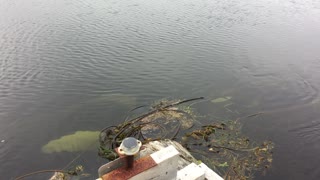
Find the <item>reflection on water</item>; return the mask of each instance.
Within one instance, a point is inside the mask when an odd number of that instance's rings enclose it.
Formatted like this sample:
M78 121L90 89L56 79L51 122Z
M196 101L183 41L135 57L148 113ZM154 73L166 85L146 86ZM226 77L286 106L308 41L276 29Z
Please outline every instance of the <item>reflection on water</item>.
M131 106L143 105L165 97L183 98L204 96L211 100L223 97L231 97L232 104L226 106L219 103L209 106L207 102L199 104L200 112L213 114L216 118L232 118L261 111L266 112L264 116L246 121L244 128L248 134L261 139L269 138L276 143L273 170L266 176L259 179L315 179L320 176L320 169L316 167L320 159L316 155L320 148L317 144L319 124L319 83L320 56L318 48L320 44L320 0L294 1L264 0L260 1L222 0L205 0L197 1L175 0L134 0L130 1L118 0L76 1L0 0L0 140L6 140L0 143L1 178L6 179L41 168L50 169L62 167L74 158L75 154L63 153L56 155L44 155L41 151L42 145L53 139L78 131L94 131L122 120ZM96 162L96 155L89 153L85 155L89 173L95 173L100 162Z

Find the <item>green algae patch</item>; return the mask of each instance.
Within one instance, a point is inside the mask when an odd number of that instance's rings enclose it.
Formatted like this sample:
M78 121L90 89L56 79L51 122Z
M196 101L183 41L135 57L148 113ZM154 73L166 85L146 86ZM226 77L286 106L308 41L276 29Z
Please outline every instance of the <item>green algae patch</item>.
M98 143L98 139L100 132L101 131L77 131L73 134L71 134L63 136L58 139L52 140L42 147L42 152L47 154L63 152L77 152L86 151L91 149L95 149L92 147L97 147Z

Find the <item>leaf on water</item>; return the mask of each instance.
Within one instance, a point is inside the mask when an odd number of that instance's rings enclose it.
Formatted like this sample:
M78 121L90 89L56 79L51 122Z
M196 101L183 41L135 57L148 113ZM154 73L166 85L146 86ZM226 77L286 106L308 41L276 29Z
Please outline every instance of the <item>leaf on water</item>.
M204 163L200 160L197 160L196 163L197 165L201 165L199 164Z
M218 167L228 167L229 166L227 162L226 162L219 164Z
M99 143L98 142L98 137L100 133L100 131L78 131L73 134L71 134L63 136L58 139L52 140L42 147L42 152L49 154L51 153L60 152L78 152L92 149L97 146L94 145Z
M228 101L233 98L230 96L225 96L227 97L222 97L211 100L212 103L220 103Z

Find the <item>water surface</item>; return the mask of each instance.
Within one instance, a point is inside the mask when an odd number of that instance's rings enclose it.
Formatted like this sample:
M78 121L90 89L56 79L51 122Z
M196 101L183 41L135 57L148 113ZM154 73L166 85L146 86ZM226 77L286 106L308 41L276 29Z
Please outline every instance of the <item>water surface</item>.
M79 130L96 130L106 126L119 123L130 108L166 97L177 98L185 98L205 96L207 100L230 95L234 104L231 108L233 113L215 110L223 108L215 104L199 106L200 113L216 113L217 119L228 119L262 111L266 112L263 116L245 121L244 132L256 140L270 139L276 143L273 168L265 175L256 179L320 179L320 170L318 166L320 147L320 99L319 95L320 63L320 0L293 1L261 0L200 0L196 1L184 0L98 0L94 1L84 0L28 0L0 0L0 140L4 140L0 145L0 179L9 179L36 170L62 168L78 155L70 153L42 154L41 147L49 141ZM94 152L87 152L77 161L83 164L88 172L96 176L96 170L104 161L98 158ZM43 179L48 176L43 175L36 178Z

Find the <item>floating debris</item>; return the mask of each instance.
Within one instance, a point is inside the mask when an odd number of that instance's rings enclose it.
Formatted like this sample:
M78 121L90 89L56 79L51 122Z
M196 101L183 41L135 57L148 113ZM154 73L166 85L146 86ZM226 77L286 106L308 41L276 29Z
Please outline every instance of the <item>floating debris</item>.
M151 110L148 112L128 120L128 118L122 123L117 126L111 126L102 130L100 134L100 144L99 155L104 158L111 160L117 158L117 154L114 152L114 148L118 147L121 141L125 138L130 136L138 139L144 143L155 140L172 139L178 141L194 155L198 159L202 161L226 179L252 179L255 172L261 171L265 171L271 167L272 161L272 151L274 146L272 142L266 141L258 145L247 137L241 134L241 126L239 119L232 121L224 121L216 122L206 125L195 125L196 120L193 112L189 106L182 106L181 104L203 98L196 98L182 101L172 101L166 100L160 101L151 106ZM215 103L228 101L232 97L223 97L211 101ZM257 113L246 117L247 118L259 115L262 113Z
M173 101L165 100L155 104L152 106L150 111L132 119L128 120L127 119L122 123L117 126L111 126L106 128L101 131L100 138L100 149L99 155L106 158L110 160L117 157L113 150L114 148L118 147L123 139L127 137L134 137L138 139L144 143L151 141L162 139L175 139L180 131L185 130L192 127L194 122L194 118L190 111L187 107L184 112L183 108L176 108L180 105L191 101L203 99L203 97L197 98L179 101ZM110 159L108 158L113 157Z
M272 161L272 151L274 146L272 142L266 141L259 145L255 145L255 143L251 142L248 137L243 136L240 131L241 127L239 121L227 121L229 122L218 123L214 123L210 125L203 126L188 133L183 137L182 145L186 147L192 154L196 155L214 170L224 176L224 179L252 179L255 171L265 171L271 167Z
M211 100L212 103L220 103L228 101L232 99L232 97L230 96L225 96L227 97L222 97Z
M149 107L149 111L141 114L137 114L133 117L128 117L121 123L117 125L107 127L99 131L78 131L73 134L65 135L58 139L52 140L42 147L43 153L66 152L83 152L92 149L96 143L99 148L99 156L109 160L115 160L118 156L114 149L119 146L122 140L127 137L134 137L139 140L144 144L152 141L169 139L177 141L185 148L196 158L203 162L226 179L232 180L233 179L253 179L253 175L257 172L261 172L265 173L271 166L273 161L272 152L274 145L271 141L265 141L261 143L257 143L242 134L241 129L240 119L256 117L264 113L262 112L257 113L227 121L223 120L219 121L215 120L208 124L204 125L197 121L194 111L191 107L183 104L204 98L200 97L186 100L162 100L155 103ZM211 100L212 103L221 103L229 101L233 97L227 96ZM141 106L131 110L131 112L145 106ZM226 109L232 102L224 106ZM66 174L64 170L61 174Z

